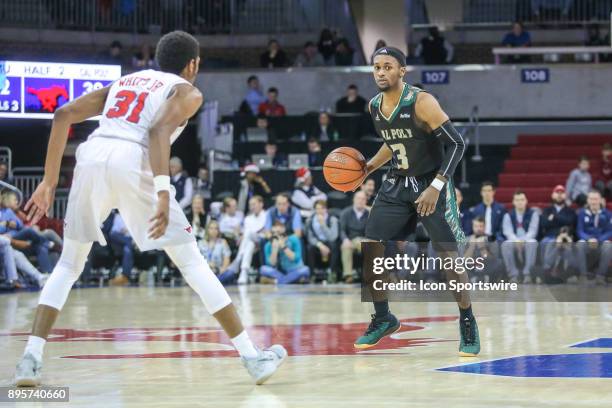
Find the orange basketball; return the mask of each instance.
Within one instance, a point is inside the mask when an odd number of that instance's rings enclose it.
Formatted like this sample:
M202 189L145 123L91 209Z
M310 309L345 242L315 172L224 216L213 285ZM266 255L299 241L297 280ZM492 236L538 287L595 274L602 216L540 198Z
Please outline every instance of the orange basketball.
M325 179L330 186L335 189L342 192L352 191L360 185L365 176L366 161L363 155L356 149L349 147L340 147L328 154L323 165L323 172Z

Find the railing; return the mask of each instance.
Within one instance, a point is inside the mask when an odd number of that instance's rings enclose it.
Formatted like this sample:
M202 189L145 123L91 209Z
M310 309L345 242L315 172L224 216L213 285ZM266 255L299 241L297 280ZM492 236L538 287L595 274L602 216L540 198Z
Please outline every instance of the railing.
M56 190L54 202L50 211L50 217L57 219L64 219L65 217L68 202L69 188L65 188L63 189L58 189Z
M13 176L15 187L22 191L24 197L30 197L34 191L37 186L42 180L44 172L44 167L15 167L13 170Z
M0 25L24 28L47 28L93 31L110 31L157 34L175 29L181 29L197 34L224 33L255 33L300 32L322 29L324 18L318 11L334 0L145 0L18 0L0 0Z
M475 154L471 157L471 161L478 162L482 161L482 157L480 153L480 135L479 112L478 106L474 106L471 111L468 123L464 125L462 133L464 140L466 153L469 145L472 141L472 137L474 138ZM461 179L459 183L459 188L465 188L469 187L469 183L467 179L467 155L464 154L464 156L461 162Z
M415 0L412 10L415 15L411 16L413 27L428 25L428 22L446 26L497 25L507 25L514 21L520 21L529 23L563 25L572 24L599 23L609 23L612 10L612 0L598 0L594 1L574 0L463 0L462 7L462 16L452 17L451 14L435 15L436 10L432 8L427 8L427 3L423 0Z
M597 46L595 47L515 47L511 48L505 47L497 47L492 50L495 60L495 64L500 64L502 55L553 55L570 54L579 56L579 58L584 58L585 55L592 56L595 63L599 63L600 59L600 54L612 54L612 47Z

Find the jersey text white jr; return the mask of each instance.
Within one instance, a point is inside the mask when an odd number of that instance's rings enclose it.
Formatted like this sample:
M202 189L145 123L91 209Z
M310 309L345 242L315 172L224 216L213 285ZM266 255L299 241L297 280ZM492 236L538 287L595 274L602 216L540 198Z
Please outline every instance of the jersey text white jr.
M190 84L186 80L174 74L151 70L144 70L124 76L116 81L111 85L99 123L99 127L91 134L91 138L98 136L123 139L148 147L149 131L157 112L168 97L175 85L183 83ZM172 134L171 143L176 140L185 126L179 128Z

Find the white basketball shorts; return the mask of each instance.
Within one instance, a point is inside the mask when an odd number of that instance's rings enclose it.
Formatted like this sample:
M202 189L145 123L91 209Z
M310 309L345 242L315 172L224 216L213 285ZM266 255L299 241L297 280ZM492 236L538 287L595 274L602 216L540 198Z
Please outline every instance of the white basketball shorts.
M192 229L174 195L174 188L171 192L169 224L164 236L156 240L148 239L148 230L151 226L150 219L156 212L157 195L154 190L153 175L150 167L147 147L125 140L102 137L94 137L79 146L76 153L77 162L69 197L64 225L64 234L66 238L82 242L98 241L102 246L107 244L101 229L101 225L113 209L118 209L132 237L141 251L149 250L188 243L194 241Z

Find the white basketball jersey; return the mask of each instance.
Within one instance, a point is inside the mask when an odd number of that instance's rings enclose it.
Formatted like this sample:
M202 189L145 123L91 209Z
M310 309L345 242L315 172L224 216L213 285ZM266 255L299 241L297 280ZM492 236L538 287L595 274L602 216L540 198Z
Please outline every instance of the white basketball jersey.
M186 80L174 74L151 70L144 70L121 77L112 84L107 97L104 109L99 122L99 127L91 134L90 138L98 136L128 140L148 147L149 131L157 112L166 100L174 86L181 83L190 84ZM185 126L181 126L171 135L171 144L177 139Z

